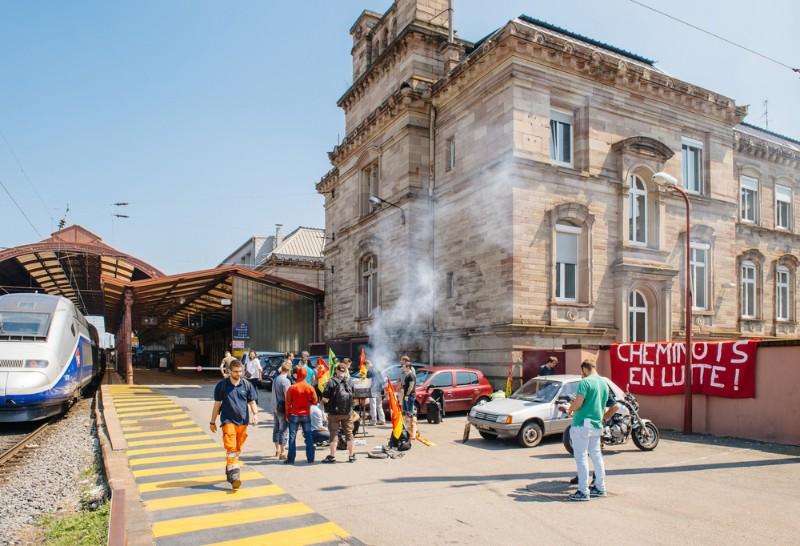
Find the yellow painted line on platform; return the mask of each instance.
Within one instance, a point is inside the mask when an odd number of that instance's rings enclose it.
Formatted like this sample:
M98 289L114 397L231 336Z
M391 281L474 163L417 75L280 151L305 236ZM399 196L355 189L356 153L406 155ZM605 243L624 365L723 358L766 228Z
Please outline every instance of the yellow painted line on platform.
M149 464L153 464L169 462L187 462L206 459L216 459L221 460L225 458L225 451L219 448L221 447L215 444L214 451L183 453L175 455L171 455L148 457L129 459L129 466L134 467Z
M311 508L299 502L271 506L214 513L212 518L207 515L186 517L162 521L154 523L152 527L153 536L157 538L192 532L229 526L246 524L288 517L292 517L315 513Z
M202 429L196 426L180 429L176 429L156 431L142 432L126 435L126 439L150 437L163 436L177 436L183 434L198 432L202 432Z
M145 509L149 511L154 511L197 506L203 505L237 501L263 497L280 495L286 493L283 489L276 485L265 485L256 487L237 490L228 490L156 499L144 502ZM213 467L219 467L219 463L214 463ZM214 519L216 515L209 517L209 519Z
M131 472L135 477L144 477L166 475L209 470L219 470L220 468L224 468L225 461L223 460L220 462L195 464L191 465L183 465L155 468L151 469L135 470Z
M168 480L139 484L139 492L145 493L178 488L189 488L196 486L217 483L225 483L227 486L226 477L223 473L218 475L202 476L177 480ZM258 472L251 471L249 472L242 472L240 476L243 481L253 480L265 477Z
M175 403L171 401L165 402L151 403L141 404L124 404L126 405L117 404L116 407L118 413L124 412L141 411L143 410L158 409L173 407L178 407Z
M123 432L133 432L140 431L145 427L141 426L125 426L123 427L122 428Z
M144 411L137 410L126 412L117 412L119 416L127 418L141 416L146 416L162 414L169 414L180 413L184 411L176 406L175 407L154 409L156 410Z
M186 442L196 442L202 440L209 440L208 436L204 434L193 434L195 435L166 438L160 438L145 440L128 441L127 443L128 447L137 447L153 445L174 444Z
M128 456L133 456L160 453L169 453L185 451L190 451L200 449L220 448L220 445L210 441L203 443L197 443L173 446L167 446L148 448L135 449L127 451Z
M183 413L179 414L168 414L160 415L153 417L141 417L130 419L124 419L120 420L120 424L130 424L146 422L151 421L173 421L183 419L185 419L185 415Z
M180 421L176 421L172 423L173 428L174 427L179 427L196 424L192 419L186 419L188 420Z
M259 545L280 546L295 546L316 544L324 542L330 542L350 538L350 534L332 521L321 524L275 532L222 542L214 543L209 546L255 546Z

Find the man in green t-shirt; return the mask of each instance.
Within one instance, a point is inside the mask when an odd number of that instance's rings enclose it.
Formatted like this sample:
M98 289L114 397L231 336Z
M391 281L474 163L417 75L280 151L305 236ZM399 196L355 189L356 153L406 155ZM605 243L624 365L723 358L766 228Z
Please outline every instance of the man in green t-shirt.
M609 387L607 381L597 373L595 362L585 360L581 365L581 374L583 378L579 383L576 397L568 411L573 417L570 434L578 475L578 491L568 496L569 500L588 501L591 496L602 497L606 495L605 486L605 471L601 448L601 438L603 426L603 420L609 395ZM589 473L587 455L591 457L595 475L595 483L590 490L588 482Z

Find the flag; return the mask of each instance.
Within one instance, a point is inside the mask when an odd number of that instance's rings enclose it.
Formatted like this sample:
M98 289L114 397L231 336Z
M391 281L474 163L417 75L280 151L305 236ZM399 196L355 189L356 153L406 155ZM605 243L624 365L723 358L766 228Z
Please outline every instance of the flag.
M323 370L320 374L318 370L317 380L317 388L321 391L323 391L327 383L331 379L331 374L330 370L334 368L337 362L337 357L333 351L329 346L328 353L328 362L327 367L322 360L318 364L318 369L323 365Z
M387 381L387 385L389 408L391 413L392 431L394 438L399 440L403 430L402 412L394 391L391 381Z
M512 392L512 387L513 377L512 379L513 371L513 364L510 364L509 366L505 392L507 398L511 396Z
M365 350L362 346L361 350L359 364L359 374L362 379L366 377L367 373L366 364L366 359Z

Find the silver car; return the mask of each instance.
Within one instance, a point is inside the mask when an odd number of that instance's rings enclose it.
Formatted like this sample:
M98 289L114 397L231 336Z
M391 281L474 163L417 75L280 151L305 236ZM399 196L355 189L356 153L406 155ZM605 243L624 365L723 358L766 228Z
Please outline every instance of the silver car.
M523 447L536 447L545 435L560 434L570 425L572 419L559 409L559 405L567 402L575 396L581 375L552 375L531 379L507 399L498 399L473 407L468 416L469 422L476 427L483 439L516 438ZM625 395L612 381L606 379L616 398L621 400Z

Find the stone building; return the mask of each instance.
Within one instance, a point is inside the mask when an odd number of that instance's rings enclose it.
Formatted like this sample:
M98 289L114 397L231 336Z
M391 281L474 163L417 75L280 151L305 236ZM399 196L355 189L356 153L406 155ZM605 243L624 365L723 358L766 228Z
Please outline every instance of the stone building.
M370 340L383 314L408 300L426 308L415 339L404 338L393 348L412 351L419 360L481 367L493 378L503 377L510 362L521 363L537 351L559 349L566 344L604 344L619 340L668 340L684 335L684 203L679 195L652 182L654 172L671 173L692 196L691 271L694 289L694 336L701 338L796 336L800 227L795 206L800 185L800 142L742 123L748 109L723 96L665 74L649 59L522 15L474 44L449 35L447 0L398 0L383 14L364 11L352 26L353 84L337 102L346 114L346 138L329 153L333 168L316 185L325 198L327 245L325 251L326 337L339 350Z

